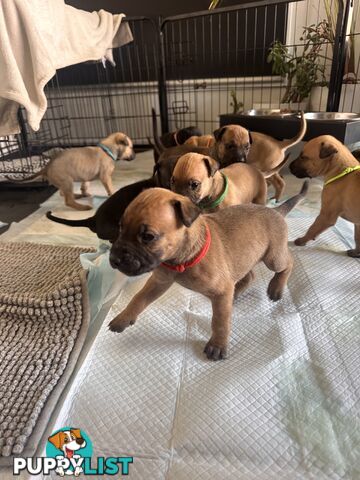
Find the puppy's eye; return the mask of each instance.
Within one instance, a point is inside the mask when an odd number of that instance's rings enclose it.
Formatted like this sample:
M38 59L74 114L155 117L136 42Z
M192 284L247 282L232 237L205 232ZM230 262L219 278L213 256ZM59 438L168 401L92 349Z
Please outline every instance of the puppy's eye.
M64 438L64 444L67 444L69 442L68 438Z
M141 239L143 243L147 244L150 243L155 240L156 236L156 235L150 232L143 232L141 235Z
M190 185L191 190L195 190L199 187L200 183L199 181L193 180L189 182L189 187Z

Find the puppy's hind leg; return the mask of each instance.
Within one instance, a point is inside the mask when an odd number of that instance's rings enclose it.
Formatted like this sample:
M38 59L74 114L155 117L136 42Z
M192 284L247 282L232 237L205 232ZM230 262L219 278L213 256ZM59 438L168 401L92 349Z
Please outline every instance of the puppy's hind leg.
M88 182L82 182L81 185L81 194L80 198L83 197L90 197L91 195L88 190L90 183Z
M251 271L248 273L240 280L235 284L234 299L236 299L250 284L255 279L255 275L253 271Z
M100 180L104 186L109 196L111 196L115 191L114 187L113 186L112 180L110 175L106 175L104 174L100 176Z
M347 255L354 258L360 258L360 224L355 224L354 227L355 245L355 249L352 249L347 251Z
M276 173L273 175L268 179L274 188L275 192L274 198L278 203L283 193L285 189L285 182L279 173Z
M72 180L69 179L64 182L58 187L62 193L65 199L65 205L78 210L89 210L93 208L89 205L85 205L78 203L75 201L75 197L73 191L73 184Z
M293 258L290 253L286 244L283 244L280 249L278 247L270 249L264 260L265 265L271 270L276 272L269 284L267 291L268 297L273 301L277 301L282 298L283 292L286 286L293 267Z

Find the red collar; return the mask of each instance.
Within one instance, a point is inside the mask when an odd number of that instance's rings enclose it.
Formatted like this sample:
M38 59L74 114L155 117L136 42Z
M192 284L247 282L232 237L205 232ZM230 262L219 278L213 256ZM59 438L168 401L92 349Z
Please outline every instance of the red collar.
M204 244L202 248L195 258L192 260L188 262L182 263L184 264L173 265L162 262L161 265L169 269L177 272L182 273L188 268L190 268L194 266L200 262L206 255L209 249L211 242L211 234L208 225L206 225L206 239Z

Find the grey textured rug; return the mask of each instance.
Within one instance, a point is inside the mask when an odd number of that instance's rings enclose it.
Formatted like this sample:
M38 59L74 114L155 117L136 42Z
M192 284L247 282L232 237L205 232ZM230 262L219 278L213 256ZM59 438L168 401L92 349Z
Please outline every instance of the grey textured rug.
M84 341L89 322L89 309L86 278L78 257L85 250L76 248L25 243L0 243L0 465L8 465L12 463L12 456L32 456L35 452L50 415L74 367Z

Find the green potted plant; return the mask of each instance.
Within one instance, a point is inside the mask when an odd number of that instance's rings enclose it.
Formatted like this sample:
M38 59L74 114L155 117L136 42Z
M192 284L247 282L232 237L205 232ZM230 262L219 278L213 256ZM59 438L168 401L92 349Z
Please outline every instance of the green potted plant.
M237 95L235 90L231 90L230 93L231 99L230 106L231 106L233 111L231 112L234 114L238 114L242 112L244 107L243 102L242 102L237 99Z
M268 54L267 61L272 64L272 73L278 75L286 79L286 84L285 91L281 99L280 106L283 109L298 110L306 110L312 88L317 85L326 85L326 63L328 59L323 52L323 46L331 41L331 30L330 25L327 20L322 20L321 22L305 27L300 41L304 42L303 45L291 47L291 49L278 40L273 43Z

